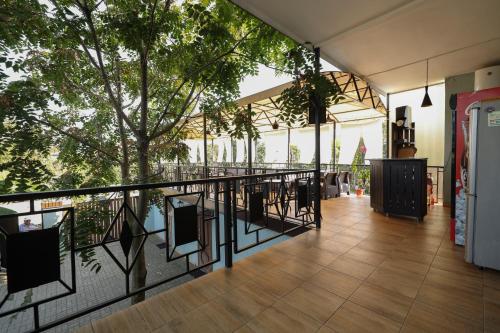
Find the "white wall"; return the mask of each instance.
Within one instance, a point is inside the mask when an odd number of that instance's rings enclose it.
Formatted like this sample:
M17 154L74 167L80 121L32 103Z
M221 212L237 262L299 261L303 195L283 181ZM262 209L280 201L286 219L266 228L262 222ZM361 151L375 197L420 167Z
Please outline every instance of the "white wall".
M445 89L444 84L429 87L429 93L433 106L425 108L420 107L424 94L424 89L418 89L390 95L390 122L395 122L395 108L400 106L409 105L412 109L412 118L415 123L416 140L415 144L417 149L416 157L423 158L428 158L428 165L441 166L444 164L444 146L445 124Z

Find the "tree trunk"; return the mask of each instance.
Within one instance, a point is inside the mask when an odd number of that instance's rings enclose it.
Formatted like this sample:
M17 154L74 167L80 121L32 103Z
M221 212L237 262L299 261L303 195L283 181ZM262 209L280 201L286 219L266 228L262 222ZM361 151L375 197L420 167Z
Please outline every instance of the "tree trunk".
M134 256L137 252L138 254L137 260L132 271L132 285L134 290L144 287L146 284L147 271L146 264L146 260L143 248L140 248L141 238L135 238L132 245L132 252ZM138 166L139 178L138 180L139 184L147 183L149 175L148 157L149 151L149 144L146 140L142 140L138 145ZM144 225L148 210L148 190L140 190L138 199L136 213L140 223ZM132 298L132 303L137 303L142 301L146 298L143 291ZM143 232L136 224L133 230L134 234L139 234Z
M141 78L141 94L140 117L139 134L137 138L138 168L138 183L143 184L147 183L149 179L149 140L147 134L148 108L148 66L147 53L144 49L140 54ZM146 284L147 271L144 250L140 248L141 238L135 238L132 247L133 255L137 254L137 259L132 272L132 283L134 290L144 287ZM140 190L139 195L136 213L140 223L144 226L148 210L148 190ZM145 298L145 294L143 291L132 298L133 303L142 302ZM141 230L136 226L135 234L141 233Z

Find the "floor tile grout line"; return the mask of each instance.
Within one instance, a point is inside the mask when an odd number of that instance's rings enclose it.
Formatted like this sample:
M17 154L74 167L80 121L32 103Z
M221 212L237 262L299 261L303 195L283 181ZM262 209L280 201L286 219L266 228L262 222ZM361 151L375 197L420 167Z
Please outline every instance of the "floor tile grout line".
M325 325L346 302L351 302L365 309L373 312L373 310L369 309L364 306L357 303L351 300L352 295L354 295L361 287L367 280L369 276L375 272L378 267L384 262L382 261L381 263L376 266L374 265L371 266L375 266L375 269L366 277L362 279L357 279L362 281L361 282L358 286L345 300L342 304L342 305L337 308L334 312L326 321L324 325ZM352 260L357 261L357 260L352 259ZM326 326L329 328L331 327Z
M403 321L403 323L400 329L400 333L401 332L405 325L407 321L408 316L414 305L416 301L420 291L425 281L434 261L446 235L446 231L442 231L443 235L441 236L441 240L438 248L433 256L433 258L428 267L423 279L422 280L416 294L415 298L413 298L412 302L407 312Z

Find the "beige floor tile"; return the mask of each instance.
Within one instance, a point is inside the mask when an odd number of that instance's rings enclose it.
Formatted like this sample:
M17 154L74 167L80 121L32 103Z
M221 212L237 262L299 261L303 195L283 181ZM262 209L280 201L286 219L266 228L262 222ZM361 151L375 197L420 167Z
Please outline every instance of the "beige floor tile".
M410 248L397 248L391 252L388 256L388 258L396 260L404 260L418 263L426 265L430 265L434 258L434 254L428 254L421 251L409 249Z
M349 250L345 255L345 256L353 259L359 261L376 266L380 264L385 260L386 256L380 253L375 252L364 249L362 249L357 246Z
M334 331L334 330L330 328L325 325L321 327L317 332L318 333L336 333L336 331Z
M199 293L197 288L193 287L190 283L180 285L176 288L171 289L164 293L160 294L160 299L168 306L176 310L180 313L185 313L191 311L205 303L210 300L202 295L204 294Z
M324 269L309 279L307 281L336 294L344 298L348 298L359 286L362 281L346 274L338 272L333 270L328 269Z
M482 273L479 268L471 264L466 263L463 259L455 259L437 256L436 256L433 261L431 266L440 269L461 274L466 275L470 275L470 276L482 278Z
M241 327L235 331L233 332L236 333L257 333L255 332L247 325Z
M354 245L341 242L334 240L328 240L324 242L320 242L317 246L318 248L336 253L342 254L350 250Z
M489 269L485 269L483 273L483 277L484 285L493 288L500 289L500 271L493 270Z
M368 231L359 230L351 228L347 228L339 232L339 234L354 237L361 239L363 239L367 237L372 233Z
M346 244L352 245L352 246L356 245L361 242L364 238L365 237L354 236L343 233L345 234L342 234L339 233L330 238L331 240L340 242Z
M282 263L278 267L279 269L284 271L299 278L304 280L308 279L322 269L323 269L323 266L313 263L303 259L295 258Z
M255 316L247 325L252 331L262 333L268 333L295 332L299 333L304 332L316 332L321 327L321 323L315 320L306 314L289 305L286 302L280 301L278 303Z
M204 281L211 287L213 288L220 294L224 293L228 291L239 287L248 282L252 280L252 275L248 273L248 271L236 268L228 269L223 268L218 270L207 275L203 276Z
M245 322L257 314L273 304L276 300L276 298L260 290L257 284L250 286L246 286L234 289L216 298L212 301L223 307L233 316L234 316L236 321Z
M143 318L135 307L130 307L126 309L113 314L103 319L98 320L92 322L93 331L96 333L110 333L145 332L149 332L152 330L148 323Z
M420 263L413 261L400 258L396 258L388 257L380 266L380 267L389 269L404 270L408 272L422 276L426 275L429 269L429 265Z
M401 324L383 316L375 312L354 303L347 301L328 321L326 325L331 328L336 332L341 333L360 333L367 332L365 333L376 332L399 332Z
M221 327L205 312L201 311L200 308L192 311L170 321L165 325L161 327L154 331L155 333L166 332L179 332L202 333L206 332L209 333L217 333L222 331Z
M345 299L330 292L311 283L307 282L281 299L299 311L304 311L314 319L322 323L326 322L327 319L341 306Z
M309 249L304 251L297 255L300 259L320 265L325 266L329 265L333 261L342 253L337 253L316 247L312 247Z
M467 292L451 287L447 287L443 285L437 285L424 281L424 282L416 298L417 301L434 307L446 312L450 312L467 320L475 322L479 324L483 323L484 313L484 309L482 296L474 293Z
M135 307L144 319L152 329L156 329L164 325L168 322L177 317L181 316L183 313L178 311L175 307L172 307L170 303L164 301L164 297L161 295L157 295L150 298L143 302L136 304Z
M495 303L487 301L486 300L484 304L485 316L485 321L484 319L485 327L485 332L491 333L496 332L500 332L500 303Z
M209 316L217 325L221 329L218 331L226 333L231 332L243 326L245 323L246 316L243 320L242 318L243 316L234 315L234 311L229 310L231 309L223 305L225 303L219 302L209 302L200 307L199 310Z
M291 291L296 288L304 281L293 275L278 269L274 269L255 277L255 281L261 290L272 295L273 296L279 298L287 294Z
M365 282L350 298L351 301L357 304L365 307L399 323L403 323L412 303L412 299L402 295L380 287Z
M427 332L431 333L462 332L482 332L483 328L481 324L470 322L464 319L463 317L455 315L451 313L419 302L415 302L412 307L407 317L402 332Z
M350 258L346 256L341 256L333 261L328 267L336 271L352 276L361 280L366 278L374 271L376 267L356 260Z
M465 274L457 274L456 272L452 272L431 267L426 277L426 283L434 285L439 287L468 292L472 293L476 295L481 295L483 288L483 280L479 277L469 275Z
M372 284L395 292L410 298L415 298L419 288L423 280L424 276L422 275L415 274L399 268L389 268L379 267L365 280Z
M485 332L500 332L500 289L496 289L485 285L484 290L484 294L485 328Z

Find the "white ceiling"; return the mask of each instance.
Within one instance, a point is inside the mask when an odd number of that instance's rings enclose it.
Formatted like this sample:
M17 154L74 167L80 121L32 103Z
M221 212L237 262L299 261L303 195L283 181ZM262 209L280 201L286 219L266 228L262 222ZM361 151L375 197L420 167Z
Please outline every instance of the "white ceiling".
M473 71L480 68L500 63L500 0L314 0L230 0L282 32L301 43L309 42L321 48L321 57L343 70L354 73L368 81L382 93L390 93L424 86L426 82L426 59L429 59L429 84L441 82L447 77Z

